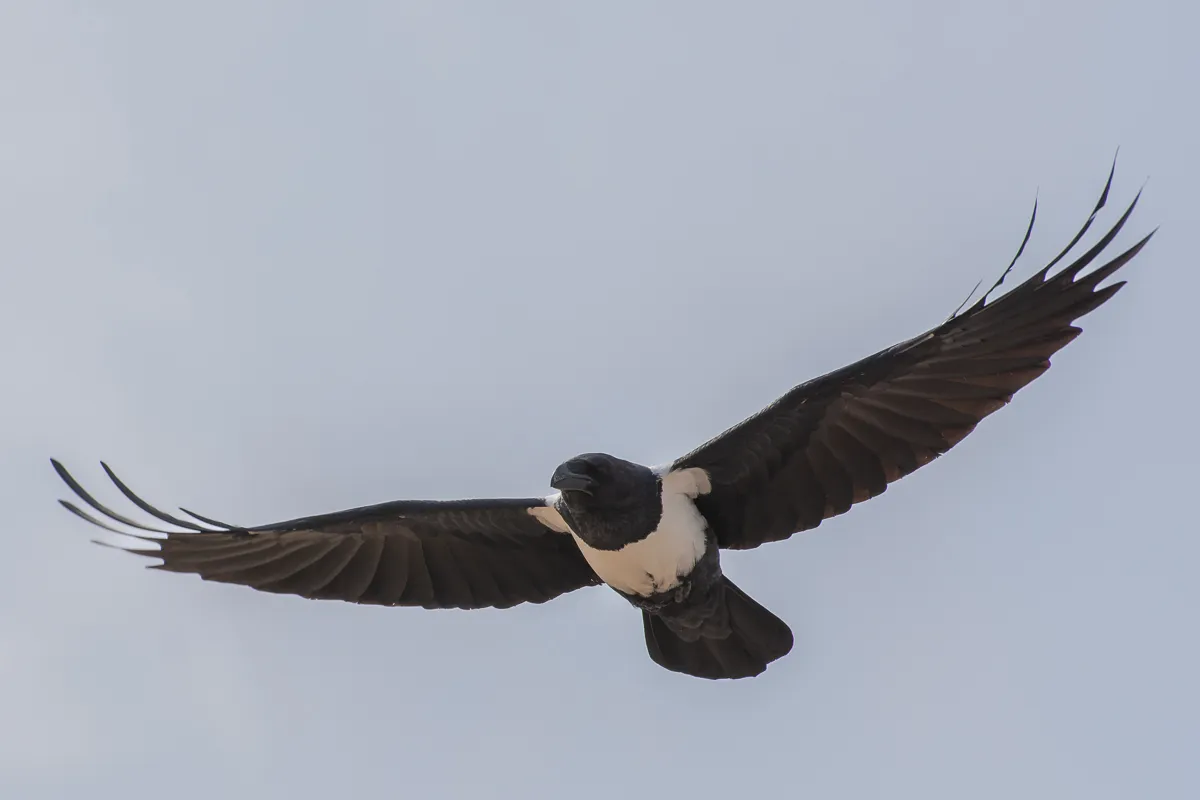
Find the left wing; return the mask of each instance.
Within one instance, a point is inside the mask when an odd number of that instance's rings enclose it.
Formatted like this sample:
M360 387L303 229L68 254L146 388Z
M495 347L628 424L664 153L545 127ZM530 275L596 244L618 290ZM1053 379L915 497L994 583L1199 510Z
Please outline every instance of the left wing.
M943 454L969 434L982 419L1007 404L1017 391L1050 368L1049 357L1082 332L1071 323L1106 302L1124 283L1097 286L1133 258L1150 238L1150 234L1104 265L1080 278L1080 273L1112 242L1135 208L1137 199L1098 243L1051 278L1048 272L1077 244L1105 204L1112 181L1111 172L1101 197L1082 229L1057 258L1030 279L988 304L987 296L939 326L860 361L795 387L773 404L671 464L669 470L698 474L696 505L712 526L721 548L747 549L811 528L884 491L891 484ZM1032 218L1017 258L1028 240L1033 223Z
M100 521L69 501L59 500L68 510L101 528L161 545L160 549L120 548L164 561L150 568L198 575L205 580L244 585L262 591L365 604L470 609L487 607L506 608L525 602L542 603L567 592L600 583L557 515L544 499L485 499L446 501L398 501L254 527L233 526L183 510L202 525L164 513L138 497L104 464L104 470L120 491L141 510L183 531L151 527L106 508L85 491L58 461L51 460L56 472L82 501L109 520ZM165 534L165 538L142 536L117 527L114 523L150 533Z

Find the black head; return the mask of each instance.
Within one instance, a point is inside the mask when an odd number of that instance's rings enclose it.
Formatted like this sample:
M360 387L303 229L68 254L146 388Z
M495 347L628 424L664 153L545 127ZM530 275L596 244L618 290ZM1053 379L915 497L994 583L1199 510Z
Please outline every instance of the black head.
M602 453L589 453L577 456L561 464L554 472L550 484L560 493L572 526L583 539L594 547L619 547L642 538L655 529L661 516L661 485L658 475L647 467Z

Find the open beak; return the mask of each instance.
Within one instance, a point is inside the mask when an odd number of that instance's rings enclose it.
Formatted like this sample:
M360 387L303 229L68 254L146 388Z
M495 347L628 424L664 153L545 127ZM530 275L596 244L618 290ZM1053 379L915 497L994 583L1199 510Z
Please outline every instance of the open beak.
M592 478L563 464L555 470L550 483L551 487L562 492L578 492L591 495L596 483Z

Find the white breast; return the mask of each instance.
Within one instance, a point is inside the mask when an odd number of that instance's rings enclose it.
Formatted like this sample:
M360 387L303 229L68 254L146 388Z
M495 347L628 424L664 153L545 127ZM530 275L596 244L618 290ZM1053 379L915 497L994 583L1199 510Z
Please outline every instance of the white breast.
M615 551L595 550L572 533L585 559L603 581L619 591L640 596L647 596L677 587L684 576L688 575L705 552L706 522L683 487L674 486L675 481L664 481L662 498L663 512L659 525L648 537Z

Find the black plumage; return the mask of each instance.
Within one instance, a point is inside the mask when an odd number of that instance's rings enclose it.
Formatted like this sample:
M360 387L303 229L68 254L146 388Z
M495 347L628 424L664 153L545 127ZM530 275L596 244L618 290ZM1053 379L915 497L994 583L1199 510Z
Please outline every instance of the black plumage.
M55 460L54 468L79 499L105 519L99 519L68 500L64 507L97 526L156 543L159 548L133 547L132 552L162 559L156 568L272 592L368 604L468 609L540 603L582 587L608 584L641 610L647 651L657 664L674 671L706 678L740 678L758 674L793 647L789 626L733 584L721 570L719 550L754 548L812 528L887 489L889 485L945 453L1050 366L1050 357L1081 333L1075 322L1110 299L1125 283L1100 284L1141 252L1153 232L1091 272L1085 273L1130 219L1138 196L1098 242L1052 276L1051 272L1081 241L1106 203L1114 176L1111 170L1100 198L1078 234L1050 264L994 301L987 300L1009 274L1030 238L1037 207L1013 263L978 301L926 332L796 387L767 407L670 464L652 469L597 452L570 459L556 468L550 484L560 492L548 498L393 502L260 526L238 527L184 510L185 520L147 504L104 466L117 489L136 506L170 528L146 525L100 504Z
M1079 276L1113 240L1134 211L1137 196L1111 229L1091 248L1051 278L1048 273L1080 241L1106 203L1113 176L1111 172L1099 201L1075 238L1050 264L994 302L986 303L987 294L964 312L956 313L939 326L843 368L797 386L767 408L674 462L672 469L703 468L714 488L696 502L716 530L722 549L745 549L790 537L883 492L892 483L947 452L973 430L982 419L1007 404L1017 391L1050 368L1050 357L1082 332L1072 323L1110 299L1124 284L1123 280L1099 289L1099 284L1131 260L1148 242L1153 232L1090 274ZM1037 210L1024 237L1027 242Z
M538 522L528 510L547 506L544 499L437 501L398 501L243 529L206 519L207 527L166 514L140 499L104 464L104 470L122 493L147 513L186 531L149 527L100 505L55 459L55 470L82 501L109 519L147 532L165 534L165 538L140 537L159 545L155 548L133 548L130 552L163 559L154 569L197 574L205 580L244 585L263 591L376 605L471 609L487 607L506 608L525 602L540 603L599 581L570 539ZM135 535L93 517L68 500L59 503L90 523L124 535Z

